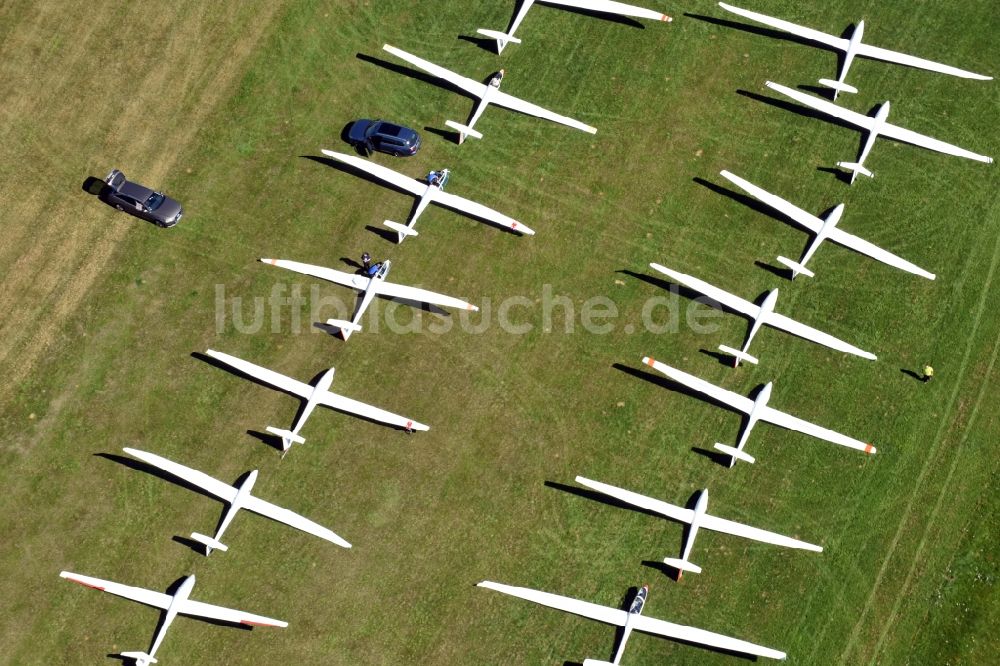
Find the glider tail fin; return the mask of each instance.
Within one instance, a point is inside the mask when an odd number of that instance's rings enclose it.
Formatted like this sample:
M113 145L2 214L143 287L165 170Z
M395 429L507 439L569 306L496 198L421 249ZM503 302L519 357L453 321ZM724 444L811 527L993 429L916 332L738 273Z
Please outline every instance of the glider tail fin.
M870 178L874 178L874 174L860 163L842 162L838 162L837 166L852 171L851 183L853 183L859 173Z
M228 550L228 546L214 538L198 533L192 533L190 538L204 545L206 549L206 556L210 554L213 549L220 550L224 552Z
M346 341L350 337L351 333L361 330L361 325L346 320L334 319L328 319L325 325L339 329L342 338Z
M791 270L793 279L800 274L803 274L809 277L814 277L814 273L803 265L782 256L778 256L777 261Z
M714 446L715 449L730 456L735 460L740 460L752 464L755 462L755 458L741 450L721 443L715 443Z
M726 354L732 355L736 360L736 366L742 360L757 365L759 362L757 358L747 353L721 344L718 349Z
M418 232L411 227L389 220L384 220L384 226L397 232L398 236L397 242L402 242L403 239L408 236L417 236Z
M858 89L852 86L842 82L830 79L820 79L818 82L822 85L826 86L834 90L836 94L841 92L854 94L858 93Z
M292 443L304 444L305 440L304 438L285 429L276 428L268 425L265 429L268 433L281 437L283 446L283 451L287 452Z
M701 567L683 559L673 558L668 557L663 560L664 563L682 572L701 573Z
M497 53L500 54L508 43L520 44L521 40L509 34L498 31L485 29L478 29L477 33L496 40L497 44Z
M145 652L137 651L130 652L125 652L121 653L121 656L135 661L136 666L147 666L150 664L158 663L158 660Z
M463 125L454 121L449 120L445 121L445 125L459 132L459 143L461 144L464 140L466 136L472 136L473 138L482 139L483 135L469 126Z

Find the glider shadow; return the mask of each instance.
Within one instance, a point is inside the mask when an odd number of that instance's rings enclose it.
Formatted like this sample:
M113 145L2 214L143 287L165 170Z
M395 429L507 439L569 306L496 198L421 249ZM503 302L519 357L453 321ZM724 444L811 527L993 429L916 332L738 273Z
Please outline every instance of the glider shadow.
M709 23L723 27L734 29L757 35L791 42L797 44L839 53L840 51L821 43L812 41L794 34L778 30L721 18L691 13L684 13L685 17Z
M465 97L474 101L479 100L475 96L445 80L419 70L399 64L395 62L372 56L360 52L355 55L361 60L388 70L438 87L448 91Z
M292 421L293 424L298 420L305 408L307 400L298 395L259 380L236 369L202 352L191 352L191 357L225 371L230 374L275 392L279 392L299 400L300 404ZM405 431L405 428L382 422L369 417L322 405L324 407L333 411L392 430ZM307 383L314 386L326 369L315 375Z
M113 453L98 452L93 455L119 464L134 470L148 474L216 501L222 501L207 491L146 462L133 458Z

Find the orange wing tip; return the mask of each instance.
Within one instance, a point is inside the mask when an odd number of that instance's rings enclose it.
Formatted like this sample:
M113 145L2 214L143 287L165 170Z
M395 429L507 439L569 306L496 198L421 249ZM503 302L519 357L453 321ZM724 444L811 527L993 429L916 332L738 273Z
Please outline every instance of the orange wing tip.
M870 444L866 444L865 451L868 454L875 454L877 449L874 446Z
M643 359L644 363L652 367L655 363L655 359L651 357L647 357Z
M94 589L101 591L105 591L105 587L95 585L67 576L66 575L66 579L81 585L89 588Z
M240 620L240 624L251 626L281 627L288 626L285 624L268 623L262 622L258 622L247 620Z
M672 22L673 18L670 16L665 14L661 16L660 20L666 22Z

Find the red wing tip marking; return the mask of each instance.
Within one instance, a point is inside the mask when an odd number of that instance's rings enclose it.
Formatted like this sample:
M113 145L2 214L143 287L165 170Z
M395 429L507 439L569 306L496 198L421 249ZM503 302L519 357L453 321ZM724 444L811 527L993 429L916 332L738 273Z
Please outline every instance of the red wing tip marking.
M277 627L281 625L279 625L270 623L258 622L247 620L240 620L240 624L252 626L264 626Z
M865 452L868 454L873 454L876 452L876 448L872 445L870 444L866 444L865 448Z
M655 363L655 359L651 358L652 357L648 357L644 359L644 362L648 365L652 367Z
M663 21L668 22L672 22L672 17L665 14L661 16L660 20Z
M94 589L101 591L105 591L104 587L87 583L83 581L67 576L66 578L71 581L81 585L89 588Z
M408 430L412 430L413 424L413 422L411 421L407 421L406 425L406 429Z
M515 222L511 224L511 229L516 229L519 223Z

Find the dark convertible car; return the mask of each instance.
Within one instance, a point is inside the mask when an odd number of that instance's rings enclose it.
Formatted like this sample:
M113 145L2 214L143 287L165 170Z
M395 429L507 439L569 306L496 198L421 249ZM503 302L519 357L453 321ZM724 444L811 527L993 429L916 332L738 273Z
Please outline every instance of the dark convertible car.
M415 130L381 120L375 120L361 119L351 124L348 132L347 139L359 152L366 153L378 151L397 156L412 156L418 151L421 142L419 134Z
M128 181L123 173L117 169L113 169L105 179L107 186L101 194L101 198L118 209L166 228L176 225L183 215L183 209L179 202L161 193L136 183Z

